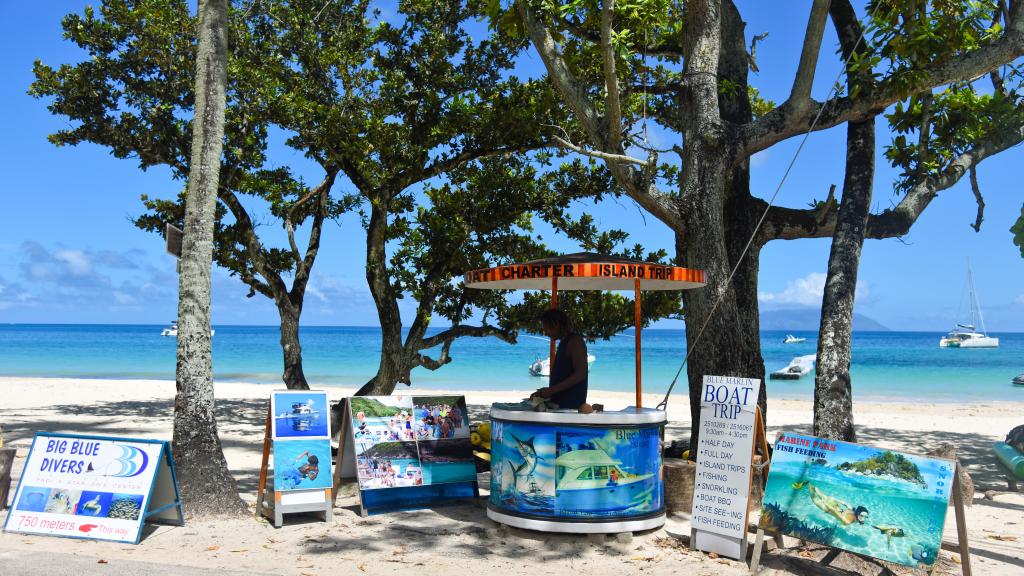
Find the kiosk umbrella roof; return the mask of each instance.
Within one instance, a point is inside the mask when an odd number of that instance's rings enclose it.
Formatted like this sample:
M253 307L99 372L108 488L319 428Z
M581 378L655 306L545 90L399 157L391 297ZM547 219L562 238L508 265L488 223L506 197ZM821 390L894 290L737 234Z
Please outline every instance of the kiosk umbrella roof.
M706 284L705 273L701 270L665 265L593 253L584 252L466 272L463 278L467 288L494 289L551 290L557 277L557 290L635 290L639 279L640 290L679 290L701 287Z

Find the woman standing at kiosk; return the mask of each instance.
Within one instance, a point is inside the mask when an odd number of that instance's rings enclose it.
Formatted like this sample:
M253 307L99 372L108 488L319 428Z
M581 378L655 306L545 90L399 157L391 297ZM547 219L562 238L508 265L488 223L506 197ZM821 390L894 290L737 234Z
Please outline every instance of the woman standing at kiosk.
M543 332L549 337L558 340L558 344L553 362L550 368L548 387L539 389L531 395L549 399L563 409L577 409L586 402L588 389L588 368L586 343L580 335L573 332L569 317L560 309L548 309L540 317Z

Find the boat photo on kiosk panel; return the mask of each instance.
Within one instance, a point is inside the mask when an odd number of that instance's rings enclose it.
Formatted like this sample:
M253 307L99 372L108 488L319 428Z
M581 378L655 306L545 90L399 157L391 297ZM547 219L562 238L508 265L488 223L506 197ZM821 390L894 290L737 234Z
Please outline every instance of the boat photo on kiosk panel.
M492 455L491 504L500 508L527 516L588 519L641 517L662 512L662 481L658 449L658 426L605 429L564 425L555 430L551 427L519 423L496 421L492 425Z
M780 533L855 553L913 567L933 565L939 549L956 463L945 459L902 453L849 443L796 434L783 434L776 442L766 487L759 527L773 533Z
M330 420L327 405L327 393L320 391L303 391L299 392L285 391L274 391L272 395L273 437L278 439L287 438L309 438L314 437L325 438L329 437L328 425Z

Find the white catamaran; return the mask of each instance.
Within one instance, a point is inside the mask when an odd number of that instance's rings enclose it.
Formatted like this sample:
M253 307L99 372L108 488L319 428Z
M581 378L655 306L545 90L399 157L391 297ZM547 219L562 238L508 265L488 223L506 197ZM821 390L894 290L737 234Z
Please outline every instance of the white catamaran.
M995 348L999 346L999 339L987 335L981 310L976 297L973 281L973 274L968 264L968 281L970 292L970 302L972 319L970 324L958 324L945 336L940 339L939 346L945 348ZM981 328L980 332L976 331L979 319Z

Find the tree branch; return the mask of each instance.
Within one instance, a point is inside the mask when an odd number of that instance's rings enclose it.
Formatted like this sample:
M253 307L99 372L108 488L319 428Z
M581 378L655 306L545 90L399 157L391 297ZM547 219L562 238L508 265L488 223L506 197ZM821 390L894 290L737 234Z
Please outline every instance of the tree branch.
M537 143L517 146L503 147L488 149L481 149L465 150L449 158L435 161L418 173L405 175L399 178L399 187L403 189L417 182L427 180L445 173L459 166L473 161L491 157L504 156L546 148L549 145L542 143Z
M740 143L735 162L739 162L752 155L786 139L809 130L814 119L822 111L814 130L824 130L848 121L860 119L879 114L887 107L911 94L954 82L974 79L1024 54L1024 2L1016 2L1012 5L1010 23L1002 37L955 60L924 67L914 77L909 86L889 79L867 93L862 92L856 97L837 97L823 103L812 100L812 105L800 110L792 110L783 104L757 119L738 128L737 133Z
M611 162L626 162L636 164L642 166L649 166L647 161L625 155L611 154L595 150L587 150L560 137L555 136L551 138L558 146L578 153L583 155L601 159Z
M971 165L969 169L969 177L971 188L977 203L978 208L975 223L971 226L976 232L980 232L980 228L983 220L985 204L980 189L977 179L976 169L976 165Z
M621 148L622 141L622 128L618 81L613 48L611 43L614 0L602 0L601 27L601 40L600 45L603 57L603 62L606 91L606 107L607 113L609 146L613 149Z
M896 207L870 216L868 221L866 237L876 239L890 238L905 235L938 193L951 187L985 159L1024 142L1024 123L1004 130L978 143L970 150L960 155L943 170L937 174L923 180L910 189ZM834 232L836 221L835 212L826 213L824 221L819 210L805 210L777 207L772 207L766 217L762 232L764 240L831 237Z
M583 127L593 147L606 153L622 155L621 148L611 148L602 119L590 102L587 95L559 52L557 45L549 30L537 20L526 1L517 1L516 5L532 42L545 65L549 78L568 104ZM653 215L673 229L681 229L683 225L670 198L660 191L646 175L618 161L606 161L609 170L626 193Z
M335 167L331 167L320 184L304 198L290 208L288 212L290 222L291 213L306 199L319 193L319 202L315 212L305 255L297 265L291 292L293 300L304 294L307 283L319 249L323 224L326 217L327 207L330 195L330 190L333 186L339 169ZM293 237L290 233L289 237L294 251L295 245Z
M479 337L494 336L507 343L512 344L516 344L518 333L514 330L504 330L500 328L488 325L480 326L456 325L430 337L424 338L419 342L415 348L416 352L432 348L444 343L453 341L458 338L465 337Z
M789 98L783 105L798 110L812 105L810 95L829 8L829 0L814 0L808 22L799 63Z
M226 186L221 186L218 191L218 197L228 208L242 229L246 250L256 272L263 277L270 289L272 297L278 305L285 303L290 306L286 296L288 292L280 275L272 271L266 262L264 249L256 233L252 220L232 190Z

